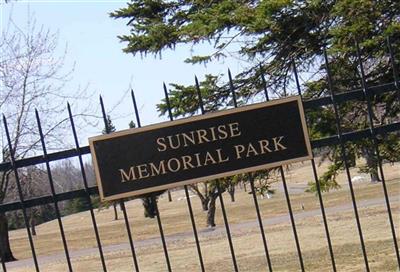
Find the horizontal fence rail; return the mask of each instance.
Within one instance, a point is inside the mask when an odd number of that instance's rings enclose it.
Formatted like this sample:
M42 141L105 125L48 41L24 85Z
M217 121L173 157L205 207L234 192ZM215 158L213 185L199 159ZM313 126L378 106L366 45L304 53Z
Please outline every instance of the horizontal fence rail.
M375 135L384 135L388 133L395 132L400 130L400 122L396 122L394 123L388 124L374 127L374 129L365 129L351 132L343 133L341 138L346 142L350 142L365 139L370 139L372 136L372 132L373 130ZM49 162L72 158L76 157L80 154L85 155L90 153L89 146L85 146L78 149L71 149L47 154L47 159ZM310 141L312 148L321 148L339 144L339 135L335 135L323 138ZM45 163L46 159L42 156L33 156L35 157L26 158L15 161L15 167L20 168ZM0 172L12 170L11 163L6 162L0 164Z
M374 127L372 130L369 128L352 132L342 133L342 140L345 142L351 142L366 139L371 139L373 134L382 136L388 133L400 131L400 122L388 124ZM65 159L78 157L80 155L85 155L90 154L89 146L84 146L82 147L47 154L47 160L47 161L51 162ZM339 135L331 136L310 141L313 149L327 147L340 144ZM44 163L46 163L46 158L43 156L33 156L35 157L26 158L14 161L16 169ZM55 196L58 201L70 200L76 198L85 197L85 189L80 189L56 194ZM26 208L52 203L53 201L51 195L28 199L23 202ZM0 212L12 211L15 210L22 209L22 204L19 202L11 202L0 205ZM322 105L329 105L332 103L325 103L329 99L322 98L303 101L305 109L315 108L321 105L313 102L325 100ZM11 170L12 166L10 162L0 163L0 172ZM97 186L93 187L89 187L88 191L90 195L98 195L98 191ZM394 83L390 85L394 87Z
M366 139L371 139L373 134L382 136L388 133L400 131L400 122L388 124L374 127L372 130L369 128L361 130L344 133L342 135L342 140L345 142L351 142ZM83 146L83 147L60 151L47 154L47 161L51 162L65 159L78 157L80 155L85 155L90 154L89 146ZM333 135L331 136L310 141L313 149L327 147L340 144L339 135ZM34 165L46 163L46 158L43 156L35 156L14 161L17 169ZM319 99L306 100L303 102L305 110L333 104L330 97L317 98ZM56 194L55 196L58 201L70 200L76 198L85 197L85 189L80 189ZM25 208L28 208L40 205L48 204L53 202L51 195L28 199L24 201ZM22 209L22 204L19 202L11 202L0 205L0 212L12 211L15 210ZM10 162L5 162L0 164L0 172L11 170L12 166ZM362 90L357 90L352 93L351 99L362 99L365 97L361 95ZM90 195L98 195L98 191L97 186L87 188ZM384 85L390 85L392 89L384 89L384 92L394 91L395 85L394 83ZM347 100L341 100L341 102L345 102ZM340 97L341 95L337 95L335 96ZM348 95L346 93L342 95Z

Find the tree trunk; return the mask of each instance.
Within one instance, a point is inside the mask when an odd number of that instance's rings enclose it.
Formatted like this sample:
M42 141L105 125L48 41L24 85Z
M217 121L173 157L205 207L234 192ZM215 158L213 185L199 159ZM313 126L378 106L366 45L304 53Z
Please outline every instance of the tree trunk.
M0 255L1 259L5 262L15 261L16 260L13 255L11 251L9 240L8 225L7 217L6 217L4 213L0 213Z
M229 185L228 188L228 192L231 198L231 202L235 202L235 185Z
M156 203L153 201L157 201L155 197L144 197L143 199L142 197L142 202L144 209L144 216L147 218L153 218L157 215L156 212L156 206L155 208Z
M202 198L200 198L203 211L207 211L209 210L209 206L210 198L208 197L204 198L203 196Z
M117 204L116 202L113 202L114 216L114 220L118 220Z
M214 227L216 226L215 221L216 202L216 200L217 196L218 198L218 194L211 194L209 204L207 216L207 226L210 227Z
M171 202L172 202L172 196L170 190L168 190L168 201Z
M202 207L203 211L208 211L208 205L210 200L208 191L206 190L207 188L207 184L204 184L205 188L204 194L202 194L197 185L197 184L195 185L189 185L189 187L191 190L193 192L198 196L201 202Z
M31 229L31 234L34 236L36 236L36 230L35 225L36 227L35 217L32 215L30 219L30 224L29 222Z
M372 182L380 182L381 180L379 177L378 173L376 172L378 171L370 173L371 181Z
M245 182L243 183L244 189L244 191L247 192L247 187Z
M368 147L364 147L366 148L363 148L363 155L366 161L366 162L369 172L371 178L371 182L379 182L381 181L378 174L378 163L376 158L372 149Z

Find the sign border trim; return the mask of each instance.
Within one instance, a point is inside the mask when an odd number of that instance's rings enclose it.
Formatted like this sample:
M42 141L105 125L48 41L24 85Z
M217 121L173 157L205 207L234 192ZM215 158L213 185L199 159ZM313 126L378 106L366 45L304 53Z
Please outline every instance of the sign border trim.
M93 162L97 184L101 201L108 201L120 199L128 197L136 196L152 192L168 189L186 185L233 175L241 173L251 172L259 170L271 168L291 163L307 160L311 160L313 157L311 146L309 138L308 129L305 118L303 104L300 96L291 96L291 97L253 104L235 108L193 116L171 121L167 121L138 128L128 129L104 135L101 135L89 138L89 144ZM255 166L235 170L207 176L186 180L139 190L121 193L104 198L104 194L100 177L100 173L98 167L97 158L93 142L120 137L136 133L177 125L198 121L245 111L287 103L293 101L297 101L299 108L301 122L302 124L306 147L308 155L303 157Z

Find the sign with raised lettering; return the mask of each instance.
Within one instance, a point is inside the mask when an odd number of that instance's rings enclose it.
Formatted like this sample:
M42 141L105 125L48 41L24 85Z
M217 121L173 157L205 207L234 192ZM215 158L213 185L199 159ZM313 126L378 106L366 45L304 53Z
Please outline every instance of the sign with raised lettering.
M301 99L297 96L236 108L149 126L121 131L106 135L97 136L89 139L100 196L102 200L112 200L137 195L231 175L275 167L281 165L312 158L311 149Z

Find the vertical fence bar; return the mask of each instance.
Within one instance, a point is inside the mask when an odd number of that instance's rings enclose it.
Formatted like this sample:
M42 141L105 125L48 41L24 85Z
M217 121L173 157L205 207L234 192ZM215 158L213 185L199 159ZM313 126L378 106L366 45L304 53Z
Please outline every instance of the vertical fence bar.
M191 220L193 232L194 234L197 252L198 254L201 271L204 272L205 270L202 254L199 240L196 226L193 212L191 203L188 188L186 184L184 187L185 192L185 196L187 200L188 208Z
M298 255L301 270L304 271L304 264L303 260L299 241L298 237L294 218L291 206L291 204L287 187L283 167L281 166L279 167L282 180L284 187L285 195L288 207L289 214L291 222L292 229L294 236L295 240L296 248ZM261 69L261 76L263 84L264 90L264 94L266 98L266 101L269 101L269 97L268 92L266 85L266 81L263 73Z
M396 233L393 221L389 198L388 194L382 165L382 161L379 149L379 145L377 137L374 130L373 113L371 98L370 93L367 86L365 74L363 66L359 44L360 43L356 42L356 49L361 75L361 80L363 92L365 97L366 97L367 103L368 114L369 126L374 147L375 154L378 162L378 166L381 178L382 184L385 200L391 231L396 255L397 259L398 268L400 269L400 259L398 246L397 242Z
M137 104L134 92L131 88L131 96L134 109L135 113L135 116L138 128L139 127L141 127L141 123L138 110Z
M154 204L157 220L157 222L159 229L160 234L164 252L165 257L168 271L170 272L172 271L167 247L164 233L160 215L159 211L156 196L155 198L152 194L151 199Z
M230 90L231 92L234 105L235 109L236 108L238 107L236 95L234 88L232 77L230 69L228 69L228 74Z
M217 189L219 196L219 197L222 213L227 235L230 249L232 260L235 272L238 272L238 268L235 254L234 249L233 243L230 231L229 223L227 217L226 210L224 204L222 193L223 195L223 193L220 186L220 181L218 180L217 179L216 184Z
M205 113L204 104L203 106L202 96L198 80L197 76L195 76L195 83L197 94L199 101L198 105L200 108L201 114L204 114Z
M139 268L137 259L134 245L130 228L129 221L124 201L122 198L119 202L121 209L123 212L124 221L126 228L127 233L130 247L133 259L134 266L136 271L138 272ZM110 129L107 121L107 117L103 100L101 96L100 97L100 104L102 113L102 117L105 125L105 131L106 133L110 133Z
M284 188L285 195L289 212L290 219L291 223L297 251L298 254L301 271L305 271L304 266L300 245L297 233L296 226L290 201L289 194L283 168L281 165L279 168Z
M326 216L322 194L320 186L320 184L317 172L314 158L313 159L312 157L311 161L313 172L314 180L316 184L317 192L320 206L323 220L325 233L328 245L333 271L336 272L336 267L333 249L331 241L329 229ZM299 79L296 66L295 61L293 61L293 69L298 95L302 96ZM313 155L312 153L313 157L314 157L314 153Z
M42 146L43 154L45 161L46 168L50 187L53 201L57 218L63 245L66 258L69 271L73 271L71 262L68 248L64 230L57 199L54 184L47 152L46 143L45 145L44 135L42 130L41 123L37 109L35 109L35 112L37 124L39 132L40 140Z
M28 237L34 263L36 272L39 272L39 268L35 249L32 236L28 219L25 206L23 193L21 185L17 168L15 162L15 151L12 146L10 134L8 128L6 117L3 114L3 122L5 129L6 136L9 149L10 155L11 166L13 170L17 187L19 197L22 208L23 217ZM4 255L2 251L3 256L1 256L3 271L7 271L6 266L4 260Z
M340 123L340 117L338 109L338 105L335 98L331 77L331 74L326 50L324 47L324 54L325 66L327 74L328 86L332 103L334 110L336 126L337 133L339 137L340 149L341 147L342 158L344 165L350 191L353 208L356 220L357 227L363 256L366 269L367 272L370 272L365 246L358 210L356 202L355 195L351 179L351 176L347 159L345 145L343 139L342 131Z
M397 68L393 50L391 45L390 38L391 37L387 37L387 44L389 52L390 60L393 73L394 81L397 91L397 97L400 102L400 88L399 73Z
M163 229L157 201L156 197L153 195L150 196L152 202L154 203L157 220L157 222L161 238L164 253L167 265L168 271L171 271L171 267L168 252ZM134 108L135 112L136 119L138 124L138 127L141 127L140 117L138 111L137 105L135 97L133 90L131 90L131 95Z
M187 202L190 217L193 231L196 245L196 247L199 259L201 271L205 272L205 269L199 240L195 221L192 207L190 198L189 197L188 185L184 185L185 194ZM171 109L171 107L169 99L168 91L164 83L164 93L166 101L169 117L170 121L173 121L173 117ZM196 88L198 88L198 81L196 76L195 78L196 84Z
M314 181L316 182L316 186L318 194L319 202L321 210L323 220L324 224L324 228L329 250L333 271L335 272L337 271L336 266L334 254L328 225L322 195L321 191L320 184L316 168L315 160L313 158L311 161L313 171Z
M266 100L267 101L271 100L269 98L269 96L267 87L267 83L264 75L264 71L261 65L260 66L261 76L262 82L264 93Z
M257 218L260 230L260 232L262 239L264 250L267 261L269 271L271 272L273 271L272 266L271 260L270 259L268 247L266 237L264 230L263 222L262 221L261 214L258 202L255 188L254 183L254 176L251 172L249 176L251 191L256 209Z
M260 210L258 201L254 184L254 175L253 173L249 173L249 180L254 204L256 209L256 213L262 239L265 254L268 266L269 271L272 272L272 264L270 258L269 253L266 236L265 233ZM233 94L232 97L234 102L235 108L237 108L237 104L234 86L233 84L232 77L229 70L228 76L229 74L229 82L231 93ZM263 84L264 88L265 94L266 92L267 101L269 100L267 90L264 84ZM265 79L263 73L261 73L263 83L265 82ZM262 72L262 67L261 70Z
M4 256L1 256L2 258L1 262L2 266L2 268L3 272L7 272L7 269L4 261L4 257L3 259Z
M235 254L234 250L233 243L229 226L229 223L227 219L226 210L224 204L222 193L223 193L220 187L220 182L216 180L216 185L219 197L222 213L225 227L229 245L232 260L234 268L234 271L237 272L238 268ZM201 114L204 115L205 114L203 102L200 90L197 83L197 89L198 87L197 93L199 95L198 100L199 98L199 105L201 110ZM228 69L228 74L230 74L230 72Z
M99 254L103 270L105 272L107 271L103 252L97 225L95 216L94 214L92 202L90 196L85 169L84 166L78 138L73 117L70 105L71 104L67 103L67 107L73 136L77 153L78 153L79 164L81 172L82 180L84 187L86 195L86 198L88 202L90 213L92 223L99 252Z
M138 272L139 272L139 268L137 259L135 249L131 232L130 227L129 221L128 217L124 200L120 200L120 206L123 213L124 221L126 228L128 236L129 243L133 259L134 263L135 271Z

